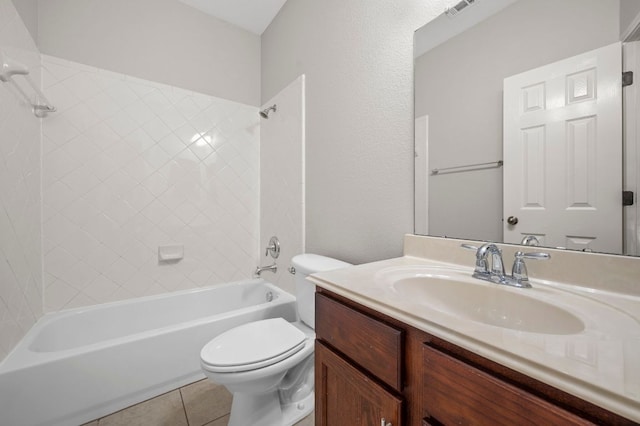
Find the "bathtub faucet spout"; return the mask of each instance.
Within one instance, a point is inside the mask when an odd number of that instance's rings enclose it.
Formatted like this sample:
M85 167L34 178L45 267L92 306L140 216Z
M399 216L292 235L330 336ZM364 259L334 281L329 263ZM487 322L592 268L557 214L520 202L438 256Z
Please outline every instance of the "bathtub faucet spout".
M262 272L265 271L270 271L274 273L278 272L277 271L277 266L275 262L271 265L267 266L258 266L254 272L254 277L258 278L259 277L260 277Z

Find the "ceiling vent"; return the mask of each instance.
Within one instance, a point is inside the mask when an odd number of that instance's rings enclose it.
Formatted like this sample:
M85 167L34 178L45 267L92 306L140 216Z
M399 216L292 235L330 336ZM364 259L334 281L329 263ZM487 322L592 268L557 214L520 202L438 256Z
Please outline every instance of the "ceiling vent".
M452 7L446 8L445 13L448 17L452 18L463 11L470 6L477 2L479 0L463 0L458 3Z

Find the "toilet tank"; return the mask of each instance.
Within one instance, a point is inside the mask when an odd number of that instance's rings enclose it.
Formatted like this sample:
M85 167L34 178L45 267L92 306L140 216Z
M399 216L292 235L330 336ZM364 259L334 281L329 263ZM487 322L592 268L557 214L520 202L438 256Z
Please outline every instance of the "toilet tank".
M295 269L295 282L298 311L301 321L313 329L315 329L315 285L306 279L308 275L319 272L323 272L350 266L351 264L336 259L314 254L301 254L292 258L292 265Z

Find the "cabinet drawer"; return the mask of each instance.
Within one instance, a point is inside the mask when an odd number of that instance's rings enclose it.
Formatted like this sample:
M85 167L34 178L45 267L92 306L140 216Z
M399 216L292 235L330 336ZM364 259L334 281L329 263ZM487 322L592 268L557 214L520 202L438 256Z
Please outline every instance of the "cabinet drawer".
M430 421L424 419L426 424L504 425L592 425L592 423L548 402L429 346L423 346L423 378L424 382L423 397Z
M357 311L339 302L317 293L316 298L316 334L318 339L328 343L359 365L396 390L401 391L402 385L401 365L402 355L402 331Z

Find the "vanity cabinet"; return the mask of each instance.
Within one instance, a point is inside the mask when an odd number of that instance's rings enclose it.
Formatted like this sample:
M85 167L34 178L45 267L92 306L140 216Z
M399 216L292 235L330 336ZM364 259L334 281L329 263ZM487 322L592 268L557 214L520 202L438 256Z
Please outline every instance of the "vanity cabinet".
M398 426L402 424L402 398L381 386L367 374L321 343L317 343L315 355L316 369L316 425L337 426L374 425L387 424Z
M635 425L636 423L560 390L431 335L341 296L319 287L316 296L316 425L323 426L347 425L352 426L378 426L385 418L385 424L434 426L451 425Z
M424 402L427 416L424 423L428 425L451 424L460 425L464 424L511 425L591 425L594 424L504 381L448 355L426 344L423 348L423 364Z
M403 331L358 311L319 293L316 297L316 333L317 339L315 351L316 403L316 425L332 426L383 425L399 426L403 423L402 418L403 404L401 376L402 348Z

